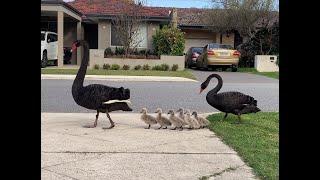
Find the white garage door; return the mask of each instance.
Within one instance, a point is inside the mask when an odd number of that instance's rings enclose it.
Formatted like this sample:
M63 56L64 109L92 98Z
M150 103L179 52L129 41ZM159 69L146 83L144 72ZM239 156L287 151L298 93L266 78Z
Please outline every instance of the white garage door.
M205 45L213 42L213 40L207 39L185 39L185 51L183 52L187 52L190 47L204 47Z

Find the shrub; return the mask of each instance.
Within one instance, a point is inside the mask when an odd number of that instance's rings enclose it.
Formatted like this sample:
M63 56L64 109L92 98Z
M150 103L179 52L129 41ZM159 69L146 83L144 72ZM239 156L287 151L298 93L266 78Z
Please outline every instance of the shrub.
M184 47L185 49L185 44L184 33L179 29L166 26L165 26L161 29L156 31L156 33L153 37L153 43L155 50L156 54L159 55L165 54L166 55L179 55L177 56L183 55Z
M100 66L97 64L95 64L94 67L94 69L98 69L96 70L100 69Z
M170 67L169 66L168 64L161 64L160 67L161 65L161 70L164 71L168 71Z
M141 65L138 65L133 68L136 70L140 70L141 69Z
M115 50L115 55L124 55L125 53L125 52L124 48L120 47L118 48L117 46Z
M110 47L108 48L106 48L104 52L104 57L109 57L113 55L114 55L114 54L111 49Z
M108 64L103 64L103 69L108 70L110 69L110 65Z
M159 71L163 70L162 69L162 67L160 65L156 65L152 67L152 70Z
M146 65L143 65L142 69L145 70L150 70L150 66L148 64L144 64Z
M120 68L121 67L117 64L112 64L111 66L111 70L119 70Z
M139 53L139 55L146 55L146 52L148 51L144 50L140 50Z
M123 65L122 69L125 70L129 70L130 69L130 65L125 65L127 64Z
M178 64L173 64L172 68L170 69L173 71L177 71L178 68Z

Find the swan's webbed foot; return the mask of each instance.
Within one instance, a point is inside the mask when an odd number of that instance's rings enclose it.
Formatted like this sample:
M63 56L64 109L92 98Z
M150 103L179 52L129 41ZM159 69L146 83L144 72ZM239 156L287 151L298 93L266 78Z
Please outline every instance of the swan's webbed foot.
M101 128L105 130L106 129L111 129L116 126L113 124L112 124L108 127L105 127Z
M106 114L109 120L111 125L108 127L104 127L101 129L112 129L115 125L115 124L112 120L108 112L108 110L106 110Z
M176 130L177 127L174 128L170 130Z
M149 123L148 127L144 128L146 129L150 129L150 125L151 126Z
M97 123L99 115L99 111L97 111L96 117L95 121L93 125L85 125L82 127L87 128L95 128L97 125Z

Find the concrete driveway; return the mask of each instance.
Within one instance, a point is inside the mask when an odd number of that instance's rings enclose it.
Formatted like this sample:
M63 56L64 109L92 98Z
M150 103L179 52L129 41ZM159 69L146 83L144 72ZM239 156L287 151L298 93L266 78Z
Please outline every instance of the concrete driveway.
M41 169L42 179L92 179L101 180L110 179L114 180L133 179L151 179L155 180L160 179L171 180L196 180L206 175L212 179L233 179L242 180L255 179L251 169L239 157L236 152L221 142L215 135L215 134L207 129L175 131L171 130L166 130L144 129L145 126L139 119L140 114L112 114L111 116L116 123L116 127L110 130L104 130L100 127L110 125L102 113L97 128L92 129L82 128L82 125L93 122L95 114L89 113L42 113L41 132L41 157L42 155Z

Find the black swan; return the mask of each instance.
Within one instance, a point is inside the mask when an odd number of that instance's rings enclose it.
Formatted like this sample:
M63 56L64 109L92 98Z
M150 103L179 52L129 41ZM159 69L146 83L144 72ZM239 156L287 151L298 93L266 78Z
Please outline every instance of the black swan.
M72 86L72 95L75 102L79 105L87 109L96 110L97 114L96 113L96 118L93 125L83 126L89 128L93 128L97 126L98 117L100 112L105 113L110 121L111 125L107 128L102 129L110 129L114 127L114 123L110 117L109 112L120 110L125 111L132 111L128 104L130 97L130 90L122 87L119 88L111 87L99 84L91 84L87 86L83 86L85 76L87 69L89 58L89 46L87 42L83 40L78 40L73 43L72 48L73 53L79 46L83 46L83 56L80 67L77 74Z
M226 92L218 93L218 91L222 88L223 82L222 77L217 74L211 74L201 85L200 93L205 89L206 89L210 81L214 77L218 79L218 83L216 87L208 92L206 96L206 101L207 99L208 104L217 109L220 111L225 113L223 120L227 117L228 113L230 113L234 114L238 116L239 124L241 121L241 114L245 114L254 113L261 111L257 106L257 101L252 97L239 92Z

